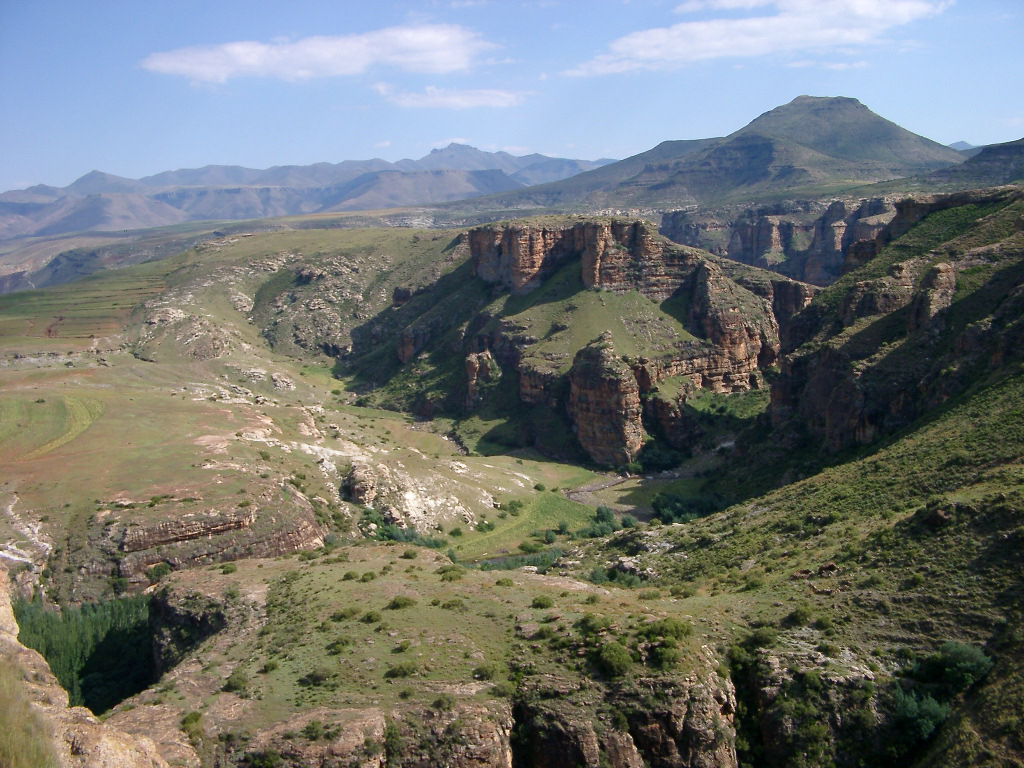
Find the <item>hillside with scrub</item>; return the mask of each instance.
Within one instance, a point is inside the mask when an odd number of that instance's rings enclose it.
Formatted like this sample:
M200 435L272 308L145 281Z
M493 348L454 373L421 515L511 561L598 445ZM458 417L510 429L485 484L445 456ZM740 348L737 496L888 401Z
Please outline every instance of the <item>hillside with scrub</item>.
M663 237L649 221L608 217L544 216L449 230L333 227L226 233L169 256L49 288L0 296L0 541L13 599L0 604L2 706L41 758L77 743L82 766L112 743L136 765L231 766L810 766L1024 765L1020 675L1024 452L1024 200L1018 187L902 199L830 285L816 285ZM123 671L131 647L150 660Z

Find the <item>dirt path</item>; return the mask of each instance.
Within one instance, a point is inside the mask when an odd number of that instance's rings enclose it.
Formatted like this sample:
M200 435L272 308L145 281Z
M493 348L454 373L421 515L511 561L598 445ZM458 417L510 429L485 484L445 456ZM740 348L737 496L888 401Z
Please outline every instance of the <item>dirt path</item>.
M565 496L571 500L594 507L606 506L618 513L645 513L650 512L649 508L612 502L599 498L597 493L627 482L637 480L642 482L665 483L675 480L692 478L708 469L717 462L717 456L705 455L689 463L683 468L654 474L635 476L626 476L607 474L571 490L565 491Z

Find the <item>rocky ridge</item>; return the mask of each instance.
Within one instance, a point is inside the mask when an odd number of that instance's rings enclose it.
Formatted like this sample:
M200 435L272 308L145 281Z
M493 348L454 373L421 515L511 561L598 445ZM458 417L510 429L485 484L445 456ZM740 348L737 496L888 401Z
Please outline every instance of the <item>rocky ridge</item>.
M1019 190L997 189L911 199L897 203L894 221L865 250L885 262L867 274L857 271L830 289L829 301L813 304L794 322L793 351L781 359L781 374L772 387L771 418L780 431L796 423L832 451L873 442L879 434L892 432L962 391L976 374L1004 364L1017 354L1022 333L1020 321L1024 281L1018 263L1024 251L1022 213L1024 198ZM974 225L958 225L953 214L966 206L991 213ZM972 301L983 317L966 323L955 311L957 300ZM947 242L941 249L929 249L929 221ZM919 240L900 240L906 232Z

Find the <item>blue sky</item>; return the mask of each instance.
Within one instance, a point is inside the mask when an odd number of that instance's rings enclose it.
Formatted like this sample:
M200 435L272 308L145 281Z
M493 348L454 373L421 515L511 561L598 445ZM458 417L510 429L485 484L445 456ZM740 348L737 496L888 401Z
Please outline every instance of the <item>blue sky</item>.
M423 0L244 2L230 0L0 0L0 190L40 183L63 186L93 169L133 178L173 169L223 163L256 167L351 159L419 157L454 140L485 149L590 159L627 157L667 140L727 135L763 112L803 94L856 97L880 115L939 142L997 143L1024 137L1024 4L1018 0Z

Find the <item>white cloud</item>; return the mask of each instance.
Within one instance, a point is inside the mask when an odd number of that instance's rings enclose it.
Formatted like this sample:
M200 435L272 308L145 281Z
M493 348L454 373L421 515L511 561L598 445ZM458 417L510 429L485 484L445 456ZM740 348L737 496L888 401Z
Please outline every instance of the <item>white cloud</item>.
M801 60L788 63L787 66L791 68L806 68L819 67L824 69L835 70L862 69L868 67L868 62L863 60L848 62L835 62L811 60Z
M773 0L689 0L674 8L676 13L694 13L709 10L725 11L732 10L749 10L753 8L772 4Z
M569 71L572 75L596 75L639 70L663 70L677 68L696 61L720 58L752 57L832 49L838 46L862 46L878 43L886 30L940 13L952 4L952 0L691 0L675 8L680 12L754 10L772 6L772 12L761 11L756 16L720 18L684 22L668 27L634 32L611 42L609 51Z
M292 41L275 41L268 43L249 41L232 42L219 45L185 48L152 54L142 61L142 67L155 72L184 76L197 83L223 83L230 79L244 76L271 77L292 81L323 77L351 76L363 73L375 66L385 66L418 73L438 74L468 69L479 54L494 47L475 32L459 25L425 24L393 27L360 34L310 37Z
M387 83L376 83L374 89L392 103L401 107L420 108L425 107L455 109L465 109L479 107L511 107L521 103L526 94L492 89L461 90L455 89L446 89L429 86L421 93L414 93L399 90Z

